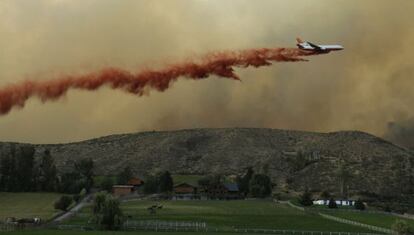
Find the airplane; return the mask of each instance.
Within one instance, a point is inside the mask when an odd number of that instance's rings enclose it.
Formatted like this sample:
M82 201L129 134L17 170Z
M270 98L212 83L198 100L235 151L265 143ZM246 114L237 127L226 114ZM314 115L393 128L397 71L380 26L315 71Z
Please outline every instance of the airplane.
M328 53L331 51L343 50L344 48L343 46L339 45L317 45L310 42L305 42L299 38L296 38L297 42L297 45L299 49L309 51L314 51L322 53Z

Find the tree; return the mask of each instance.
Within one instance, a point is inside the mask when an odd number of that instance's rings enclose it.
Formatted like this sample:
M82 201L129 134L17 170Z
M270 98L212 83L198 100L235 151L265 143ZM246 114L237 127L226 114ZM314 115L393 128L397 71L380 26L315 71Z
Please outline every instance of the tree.
M261 174L255 174L250 181L249 186L250 190L249 190L251 195L254 197L259 197L261 198L266 197L270 195L272 191L272 184L270 179L267 175Z
M331 198L331 194L327 191L326 190L321 193L321 198L325 200L329 200L327 199Z
M51 155L49 150L45 150L43 155L40 161L38 176L38 188L42 191L46 191L51 192L56 191L58 182L57 177L57 170L53 159Z
M131 167L128 166L124 168L124 170L119 173L117 177L117 183L122 185L123 184L127 184L128 181L133 177L133 173Z
M10 144L10 154L3 156L1 160L1 165L0 172L1 176L0 183L1 189L4 191L10 191L17 192L28 191L32 191L36 189L35 185L34 176L34 147L30 146L24 146L17 149L15 144Z
M198 185L203 188L205 189L208 188L209 184L210 186L210 177L205 176L205 177L200 178L198 181Z
M157 177L153 175L148 175L148 177L146 179L144 186L144 192L148 194L153 193L157 193L158 191L158 186L159 184L158 177Z
M399 235L405 235L410 233L410 229L408 224L407 222L403 220L397 219L393 225L392 225L391 229Z
M355 203L354 207L356 208L354 209L361 210L365 210L365 205L359 198Z
M312 206L313 204L312 195L308 190L304 190L306 191L300 196L299 203L304 206Z
M347 198L348 196L348 189L350 180L352 176L348 169L344 166L346 165L341 165L337 173L339 180L340 193L342 197Z
M86 187L86 183L85 181L79 173L75 171L71 172L65 173L60 177L60 184L59 191L63 193L73 194L77 194L78 193L85 187Z
M97 194L94 201L93 210L94 215L96 223L104 229L109 230L115 230L120 228L122 224L123 220L123 214L118 200L114 198L110 195L102 192Z
M168 192L172 192L173 188L173 180L171 176L170 172L166 171L164 172L162 172L159 176L159 187L158 191L163 193Z
M112 190L112 188L114 184L112 177L106 176L102 179L102 180L100 184L100 189L105 191L107 192L111 192Z
M34 180L34 155L35 151L34 147L30 146L23 146L25 147L21 147L18 156L17 166L16 169L18 173L17 178L17 182L19 182L16 186L17 191L24 191L22 192L32 191L35 189Z
M254 172L252 167L248 167L246 172L242 177L238 177L237 180L238 185L240 192L244 194L246 196L248 193L249 195L249 186L252 176L253 178Z
M62 195L59 200L57 200L54 204L54 208L59 210L66 211L67 211L67 208L71 205L73 201L72 197L66 195Z
M15 186L17 183L17 179L16 175L18 174L16 167L15 149L15 145L13 144L9 147L11 148L10 155L4 155L1 159L1 165L0 172L1 176L0 181L0 191L15 191Z
M204 177L199 179L198 182L199 186L204 190L210 191L209 190L210 188L214 188L220 185L223 185L225 180L224 181L224 176L219 174L214 174L216 175L210 175L204 176ZM211 190L213 191L209 192L210 196L214 198L221 196L223 196L220 194L219 196L218 193L216 190Z
M106 199L107 193L103 192L98 192L100 193L96 193L93 204L93 214L96 215L102 212L104 204Z
M331 197L329 201L328 208L329 208L333 209L338 208L338 207L335 200L332 198Z
M78 173L84 178L85 182L85 187L88 192L93 185L93 179L94 173L93 169L94 167L94 163L92 159L83 159L78 162L75 162L75 168Z

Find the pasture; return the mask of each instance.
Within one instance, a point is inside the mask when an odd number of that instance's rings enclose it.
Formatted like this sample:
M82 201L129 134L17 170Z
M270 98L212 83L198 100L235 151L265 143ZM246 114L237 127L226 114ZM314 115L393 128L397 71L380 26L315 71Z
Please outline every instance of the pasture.
M333 210L328 212L324 212L324 213L332 215L338 217L358 222L366 224L385 228L390 229L393 223L398 219L407 221L410 227L414 230L414 220L412 219L406 219L402 218L389 214L369 212L364 212L341 210Z
M120 231L85 231L51 230L43 230L35 229L33 230L28 230L9 232L2 232L1 235L57 235L55 234L62 235L132 235L136 234L143 235L161 235L165 234L166 235L211 235L235 235L240 233L218 233L214 232L210 233L200 232L157 232L135 231L124 231L126 232ZM255 235L250 233L249 233L251 235Z
M0 192L0 221L3 221L5 218L10 217L22 218L29 217L39 217L45 220L52 218L58 211L54 209L54 202L62 195L55 193L12 193Z
M335 222L328 220L316 214L303 212L292 208L287 205L279 204L266 200L246 200L224 201L158 201L138 200L121 203L125 215L129 216L131 220L140 221L175 221L198 222L206 222L209 228L217 228L222 229L233 228L237 228L241 229L246 228L276 229L297 230L328 231L357 232L370 232L363 228L353 226ZM91 207L85 207L79 214L68 222L70 224L86 224L91 215ZM157 210L155 214L150 214L147 208L155 204L162 205L163 209Z

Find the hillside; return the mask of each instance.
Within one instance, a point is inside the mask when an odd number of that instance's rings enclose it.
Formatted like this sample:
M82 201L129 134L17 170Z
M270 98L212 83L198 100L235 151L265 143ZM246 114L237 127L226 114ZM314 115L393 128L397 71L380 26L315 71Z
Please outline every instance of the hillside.
M236 174L244 171L246 167L252 166L258 171L264 171L271 175L278 185L298 190L308 187L313 190L322 190L341 191L343 184L352 191L366 191L380 193L396 189L389 186L399 187L396 182L402 183L412 179L414 164L414 158L413 154L382 139L363 132L349 131L322 133L268 129L233 128L229 129L200 129L158 132L146 132L131 134L114 135L75 143L44 145L34 145L37 158L41 155L45 149L49 149L56 160L58 168L62 170L69 170L71 161L83 158L91 158L95 161L97 174L115 175L126 166L130 166L140 175L159 169L167 169L175 173L186 174L198 174L215 173ZM9 154L11 145L24 145L12 143L0 143L0 154Z

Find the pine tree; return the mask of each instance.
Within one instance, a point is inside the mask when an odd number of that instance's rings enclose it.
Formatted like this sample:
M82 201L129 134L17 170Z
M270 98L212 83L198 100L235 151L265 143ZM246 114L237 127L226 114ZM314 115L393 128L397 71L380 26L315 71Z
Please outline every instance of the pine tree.
M238 177L237 182L238 182L238 186L241 193L242 193L246 196L249 192L250 191L249 188L250 181L253 175L254 175L254 172L251 166L247 169L247 171L242 177Z
M49 150L45 150L44 154L41 159L39 167L38 183L41 190L42 191L46 191L51 192L56 190L57 188L57 170L53 159L51 155Z
M162 172L159 176L159 189L158 191L163 193L168 192L172 192L173 188L173 180L171 176L170 172L166 171L164 172Z

